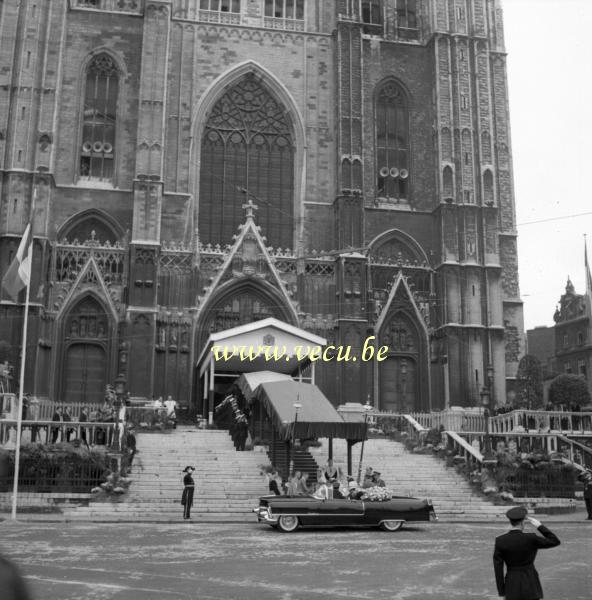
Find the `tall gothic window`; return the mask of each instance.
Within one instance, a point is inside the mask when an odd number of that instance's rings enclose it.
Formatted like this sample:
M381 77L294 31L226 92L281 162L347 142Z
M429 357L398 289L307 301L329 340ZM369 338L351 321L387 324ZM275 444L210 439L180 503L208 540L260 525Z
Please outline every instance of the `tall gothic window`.
M396 199L406 199L408 195L409 167L409 116L407 102L404 91L395 82L389 81L379 89L376 99L376 145L377 197Z
M397 22L397 33L400 38L409 39L417 39L418 33L418 23L416 7L416 0L397 0L396 8Z
M200 0L200 9L205 10L223 12L240 13L240 0Z
M271 17L289 19L296 19L300 20L304 19L304 0L265 0L265 17Z
M108 180L112 179L114 170L115 148L116 113L119 83L119 72L112 58L104 53L95 57L87 67L84 107L83 112L82 142L80 152L79 175L83 178Z
M216 104L208 118L202 140L199 207L200 238L206 243L231 243L239 225L246 219L242 206L250 197L259 208L256 218L270 244L275 247L291 248L293 239L294 148L291 124L283 108L253 74L248 74L226 92Z
M361 5L361 18L363 25L363 32L370 34L378 34L382 33L383 21L383 17L382 0L362 0Z
M401 27L411 29L417 29L416 0L397 0L397 6L396 10L398 27Z

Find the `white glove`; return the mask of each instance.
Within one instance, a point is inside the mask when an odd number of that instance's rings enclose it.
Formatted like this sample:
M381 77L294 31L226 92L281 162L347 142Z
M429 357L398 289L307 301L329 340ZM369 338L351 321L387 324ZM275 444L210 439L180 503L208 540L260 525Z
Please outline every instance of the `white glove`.
M528 521L536 528L538 528L541 526L541 522L536 519L533 517L528 517Z

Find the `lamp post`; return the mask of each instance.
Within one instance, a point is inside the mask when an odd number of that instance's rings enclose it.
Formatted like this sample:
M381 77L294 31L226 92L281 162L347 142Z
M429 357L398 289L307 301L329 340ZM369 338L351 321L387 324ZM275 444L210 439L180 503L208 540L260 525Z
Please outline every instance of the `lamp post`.
M490 412L490 401L492 392L493 374L493 367L488 364L487 371L487 385L483 386L480 394L484 413L485 427L484 445L483 462L495 462L493 456L490 433L490 426L489 422Z
M298 401L293 404L295 411L293 426L292 430L290 450L290 457L288 478L293 473L294 469L294 456L295 452L294 448L295 444L295 433L298 420L298 414L299 410L303 405Z
M365 412L364 415L364 439L362 440L362 444L360 453L359 464L358 469L357 482L360 486L363 457L365 441L367 437L368 427L368 422L370 411L374 409L370 404L369 396L367 401L363 408Z
M126 386L127 380L125 376L121 372L116 378L114 383L115 395L115 399L113 404L116 411L116 428L115 435L117 435L118 441L118 445L121 450L120 443L119 429L120 421L120 412L121 408L124 404L124 398L126 391Z

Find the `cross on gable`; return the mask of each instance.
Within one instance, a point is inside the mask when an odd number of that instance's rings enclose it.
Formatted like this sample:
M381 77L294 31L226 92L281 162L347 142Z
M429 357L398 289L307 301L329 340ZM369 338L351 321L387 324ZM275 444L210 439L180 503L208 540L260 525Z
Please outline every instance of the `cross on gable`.
M247 219L254 219L255 216L254 211L258 210L258 206L254 204L251 198L250 197L246 203L242 205L242 208L246 210L246 215Z

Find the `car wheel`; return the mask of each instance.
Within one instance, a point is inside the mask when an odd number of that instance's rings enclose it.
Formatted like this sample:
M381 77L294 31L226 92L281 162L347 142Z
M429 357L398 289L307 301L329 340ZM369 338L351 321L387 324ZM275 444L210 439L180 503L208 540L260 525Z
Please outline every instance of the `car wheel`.
M386 520L388 521L383 521L380 525L382 529L386 531L393 532L397 531L401 529L405 521L397 520Z
M299 521L298 517L286 515L279 517L278 521L277 526L282 532L292 532L296 530L299 525Z

